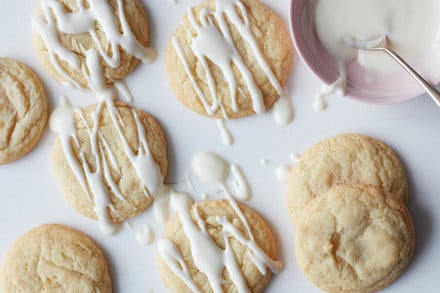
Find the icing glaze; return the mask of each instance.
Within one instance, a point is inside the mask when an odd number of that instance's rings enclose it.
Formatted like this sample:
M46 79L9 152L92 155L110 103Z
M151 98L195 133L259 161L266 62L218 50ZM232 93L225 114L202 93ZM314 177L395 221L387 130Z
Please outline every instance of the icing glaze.
M196 77L193 73L177 36L173 36L171 42L198 97L208 115L214 115L220 110L223 114L223 119L228 120L227 115L221 100L217 95L217 85L209 65L208 60L220 69L229 89L229 97L231 101L231 107L234 112L238 112L237 94L242 91L238 86L238 82L233 70L233 65L237 68L244 81L246 88L252 102L253 110L258 114L265 113L263 94L254 79L252 73L245 63L236 46L231 34L228 22L232 24L245 42L251 49L258 65L264 73L272 86L282 98L274 107L274 116L277 123L285 125L291 122L293 118L293 109L286 92L282 87L263 55L252 32L248 13L244 4L238 0L215 0L215 11L203 8L197 18L194 14L193 9L189 9L187 15L195 34L186 29L191 42L190 47L193 54L201 65L205 74L205 80L208 86L210 99L205 95L197 81ZM225 145L233 142L225 131L224 125L218 122Z
M50 127L59 137L67 163L81 186L86 196L94 205L94 210L98 218L102 231L108 234L114 234L118 229L117 225L111 223L108 213L108 208L117 215L116 211L110 198L110 194L114 194L118 200L125 201L125 197L121 192L111 174L110 166L120 172L114 156L104 136L99 130L99 123L103 108L107 106L114 125L118 132L128 159L132 164L137 176L145 191L145 196L149 197L160 189L163 181L158 168L149 151L144 128L140 123L136 111L132 111L136 123L139 145L138 153L135 157L119 125L120 121L116 118L119 113L113 101L100 102L91 114L92 122L92 127L89 126L81 110L72 106L65 96L61 101L60 106L53 111L50 120ZM87 130L91 148L91 154L95 163L96 169L93 173L84 155L81 151L78 159L73 152L73 146L80 147L76 132L74 117L76 112Z
M213 292L218 293L223 292L222 286L224 282L223 274L223 270L226 269L231 280L236 287L238 292L251 292L247 285L239 267L233 250L231 244L232 238L238 241L247 248L250 258L261 274L265 275L268 267L274 273L280 272L283 267L282 262L272 260L258 245L255 240L248 222L240 208L233 198L227 194L228 200L245 228L246 233L242 232L237 228L224 216L220 216L216 217L216 221L221 227L221 234L224 240L225 248L221 249L214 241L207 231L206 224L199 215L197 204L193 204L192 200L188 195L173 192L171 195L171 206L176 212L182 225L185 235L190 243L192 260L197 269L206 276ZM193 279L183 258L175 244L170 239L162 238L158 243L158 250L159 254L163 260L174 273L194 292L201 292ZM196 220L196 224L192 219L191 214Z
M410 62L415 60L438 45L439 27L439 2L434 0L328 0L324 1L316 0L312 2L313 16L316 34L324 47L337 61L341 77L335 83L321 93L315 101L315 109L320 110L325 108L322 98L334 94L345 95L348 64L354 61L360 64L365 70L367 74L372 74L378 78L385 75L389 75L401 69L391 58L382 52L376 52L354 49L347 40L348 38L357 41L371 40L382 36L387 35L390 42L390 46L400 54L406 60ZM371 78L371 75L365 79Z
M288 179L290 174L291 168L290 166L284 165L280 165L276 170L276 176L278 180L278 181L282 182L286 182Z
M210 184L215 184L219 186L223 189L225 188L228 177L230 176L232 180L232 186L234 191L234 195L243 200L249 200L251 196L249 184L240 167L234 164L231 164L217 154L211 152L203 151L194 155L192 162L192 170L203 182Z
M224 145L230 146L232 145L234 140L230 132L226 126L226 124L225 120L221 119L217 119L217 124L220 131L221 137L222 137L222 141Z
M144 229L138 232L137 231L136 238L138 242L138 243L144 246L150 245L154 240L154 233L152 229L151 229L149 225L144 225Z
M59 37L60 33L75 35L87 33L91 36L93 43L89 48L84 48L75 42L76 49L83 52L93 48L106 63L113 68L120 66L120 48L139 59L146 64L156 59L156 54L153 49L147 48L140 44L134 35L127 21L124 11L122 0L117 0L117 16L107 0L87 0L88 7L85 7L83 0L77 0L76 10L72 12L67 12L62 2L51 0L41 0L42 15L35 16L32 21L32 27L42 39L47 49L50 61L59 74L69 83L81 89L79 82L72 78L62 66L61 61L65 62L77 70L82 70L83 61L72 51L63 46ZM104 34L106 39L106 48L103 48L102 44L98 36L97 26L99 26L99 32ZM122 34L119 29L118 24L121 25ZM108 47L111 52L107 54Z

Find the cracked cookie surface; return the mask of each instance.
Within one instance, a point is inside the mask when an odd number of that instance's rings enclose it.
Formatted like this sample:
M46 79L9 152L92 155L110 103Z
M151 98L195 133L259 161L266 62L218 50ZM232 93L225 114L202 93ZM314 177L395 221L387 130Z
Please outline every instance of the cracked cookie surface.
M339 184L366 184L379 187L388 192L394 193L406 201L408 197L408 185L405 171L395 152L382 142L373 138L357 134L344 134L327 139L313 146L302 155L299 161L292 169L288 182L287 203L292 219L296 223L300 213L311 200L324 193L332 187Z
M17 239L5 256L1 269L0 280L0 287L2 292L78 292L103 293L112 292L112 283L106 259L90 238L80 232L62 225L51 224L41 226L30 231Z
M207 231L219 248L224 249L225 245L224 239L221 231L221 227L216 218L226 216L229 221L243 233L246 234L245 227L231 205L227 200L218 200L214 201L209 201L199 202L191 207L191 216L193 221L197 226L197 219L193 208L197 207L200 216L206 224ZM190 275L199 288L201 292L213 292L206 276L197 269L192 258L191 246L186 236L183 228L178 216L175 216L166 223L162 237L167 238L173 241L180 252L186 264ZM235 239L231 237L231 245L243 277L250 291L255 293L262 292L270 280L272 274L268 268L265 276L261 274L250 258L249 250ZM277 259L278 255L278 248L274 237L270 229L264 220L254 211L242 204L238 204L250 226L256 242L261 249L272 259ZM166 286L173 292L192 292L179 277L174 274L162 258L158 255L158 266L161 277ZM229 277L225 268L222 273L224 279L223 288L223 292L227 293L232 292L237 292L236 287Z
M410 215L403 201L393 194L385 192L373 186L359 185L341 185L332 188L322 196L318 197L309 203L302 212L297 226L295 238L295 250L298 264L312 282L324 291L331 292L374 292L386 287L399 277L410 261L415 246L415 233Z
M30 152L37 143L42 133L47 121L47 100L42 86L38 77L27 67L17 61L7 58L0 58L0 165L8 163L18 159Z
M285 88L293 62L293 47L289 33L282 19L274 11L258 0L241 0L249 18L249 26L256 43L264 58L273 72L281 87ZM216 94L223 105L225 111L230 118L238 118L255 114L252 99L244 77L232 60L230 62L238 87L236 98L238 111L233 110L231 95L228 85L230 81L224 76L221 68L210 59L205 58L216 86ZM221 108L212 115L208 114L186 71L172 42L170 42L167 51L166 66L168 78L172 89L180 102L190 109L202 115L218 118L224 118ZM263 102L266 109L272 106L278 100L279 95L258 62L254 50L240 34L237 29L225 15L227 26L234 44L256 85L262 92ZM189 69L198 85L209 103L213 102L212 95L202 62L194 53L192 49L193 43L192 38L196 36L195 30L186 14L174 34L181 45L183 53L187 60ZM192 9L199 25L201 15L207 10L216 11L216 0L211 0L203 2ZM222 54L213 55L213 59ZM240 21L244 22L242 14ZM230 0L221 2L235 2Z

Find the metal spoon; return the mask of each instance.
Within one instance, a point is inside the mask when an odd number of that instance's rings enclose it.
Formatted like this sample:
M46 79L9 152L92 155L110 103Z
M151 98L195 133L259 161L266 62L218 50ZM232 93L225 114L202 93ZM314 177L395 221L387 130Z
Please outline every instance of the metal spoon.
M381 51L386 53L390 56L402 67L416 80L435 102L440 108L440 93L417 72L400 56L392 49L388 45L388 38L386 35L378 38L362 41L354 39L349 37L344 38L345 43L354 48L361 50L377 51Z

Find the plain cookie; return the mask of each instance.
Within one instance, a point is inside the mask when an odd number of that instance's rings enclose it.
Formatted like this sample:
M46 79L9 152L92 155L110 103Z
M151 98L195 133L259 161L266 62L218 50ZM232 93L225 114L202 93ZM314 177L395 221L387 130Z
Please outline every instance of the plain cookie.
M2 292L25 292L29 293L36 292L64 292L103 293L112 292L112 283L107 262L102 252L96 246L89 237L73 229L59 225L44 225L30 231L17 239L7 253L2 263L0 278L0 287Z
M102 178L105 182L105 187L117 214L109 209L107 213L112 222L117 223L141 213L152 202L152 197L146 197L144 189L125 151L123 143L109 113L108 107L104 106L99 121L99 131L107 143L115 159L118 170L113 167L110 158L106 156L106 163L110 169L111 176L125 200L120 199L109 189L109 183ZM90 202L81 185L70 168L60 140L57 137L52 153L52 164L55 174L70 205L77 211L83 215L93 219L98 219L92 202ZM165 136L156 120L151 115L139 110L135 110L140 122L144 128L149 149L162 177L166 177L168 164L167 157L167 146ZM74 123L80 147L72 142L72 149L76 159L81 162L81 152L92 170L96 170L96 161L92 153L88 131L77 112L74 117ZM139 144L138 139L138 133L132 109L127 104L116 102L116 108L123 122L123 134L129 146L133 152L137 152ZM84 116L90 128L93 124L91 114L95 111L98 104L83 109ZM103 145L104 141L101 137L98 144Z
M409 212L401 198L372 186L358 185L340 185L333 188L321 196L316 198L305 207L297 224L295 239L295 250L298 264L312 282L321 289L328 292L375 292L388 286L399 276L408 265L413 253L415 242L415 233Z
M134 35L140 44L147 48L149 42L148 21L147 17L139 0L122 0L125 17ZM119 48L120 56L120 64L114 68L101 59L106 79L108 83L122 79L135 69L140 63L140 60L135 57L122 48ZM87 50L91 48L97 49L90 33L74 34L68 34L59 32L58 35L61 45L67 50L73 52L83 65L85 61L84 53L81 51L81 47ZM50 75L55 79L63 83L67 81L54 66L45 43L39 34L34 30L34 46L38 60ZM59 60L62 68L69 76L84 88L88 88L88 84L81 70L75 69L66 62ZM61 9L67 12L78 12L78 0L57 0L61 5ZM102 29L97 25L97 37L103 45L107 54L111 54L111 46L107 45L108 41ZM118 0L108 0L114 12L115 19L117 19L117 24L122 33L121 23L118 17ZM37 17L43 17L41 6L37 12Z
M26 66L14 60L7 58L0 58L0 165L16 160L22 157L32 150L40 138L46 124L48 111L47 106L47 100L43 88L38 77Z
M384 143L374 138L356 134L346 134L327 139L313 146L302 155L298 163L293 167L288 182L287 202L289 210L295 224L299 214L312 199L324 193L334 185L343 184L367 184L379 187L388 192L394 193L406 201L408 197L408 184L404 168L395 153Z
M226 216L229 221L243 233L245 233L245 228L232 207L227 200L198 202L197 206L200 216L206 224L207 231L218 246L223 249L225 244L221 231L221 227L216 218ZM166 223L162 237L167 238L173 241L184 259L189 272L196 285L198 286L201 292L213 292L205 275L198 270L194 264L191 252L191 246L186 236L178 216L175 216ZM268 268L266 275L262 275L250 259L248 254L248 250L236 240L232 238L231 243L238 265L250 291L255 293L262 292L270 280L272 274ZM255 212L246 206L239 204L241 210L249 223L252 232L259 247L272 259L276 259L278 254L276 242L270 229L262 218ZM161 277L166 286L171 292L188 293L192 292L179 277L174 274L163 259L159 255L158 260L158 266ZM224 269L223 274L224 280L223 289L224 293L237 292L235 285L226 274ZM191 216L196 226L196 219L193 211Z
M263 56L282 88L284 89L293 63L293 46L287 29L282 19L273 11L260 1L256 0L242 0L243 6L248 13L250 29ZM167 74L172 89L179 100L187 107L200 114L220 118L224 117L220 109L212 115L208 114L198 95L179 55L171 41L168 47L166 61ZM227 114L231 118L238 118L254 114L252 100L244 78L236 65L231 65L238 86L237 97L238 111L233 111L230 89L228 83L219 66L207 58L206 59L216 86L216 93L223 105ZM272 106L278 100L279 95L258 63L254 51L240 35L235 26L227 19L227 25L238 52L249 71L257 86L262 92L263 102L266 109ZM186 13L181 24L174 34L181 46L188 63L188 67L201 90L210 104L213 100L202 62L195 55L192 50L192 42L188 29L195 38L197 35ZM209 0L192 9L196 19L200 22L201 13L203 9L216 10L216 0ZM224 3L237 2L221 0L223 6L230 5ZM214 58L221 62L219 56L212 53ZM214 34L214 30L210 29L207 33Z

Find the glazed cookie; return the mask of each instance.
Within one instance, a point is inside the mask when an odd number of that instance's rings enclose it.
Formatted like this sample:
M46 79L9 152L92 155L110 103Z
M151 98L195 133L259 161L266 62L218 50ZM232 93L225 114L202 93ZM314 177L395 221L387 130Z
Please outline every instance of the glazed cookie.
M270 280L272 272L279 272L283 268L280 262L274 261L277 257L277 246L271 230L258 214L247 207L232 200L223 200L199 202L194 205L188 196L174 193L171 197L171 205L178 214L166 224L162 237L158 242L158 261L160 274L166 286L173 292L262 292Z
M139 110L133 110L127 105L122 103L104 102L88 107L82 110L74 108L68 100L64 99L60 107L55 110L51 118L51 128L58 136L52 152L52 165L57 178L68 201L75 210L88 217L99 220L104 232L109 233L115 232L113 223L121 222L138 214L146 208L160 191L167 172L167 158L165 137L159 125L151 115Z
M155 58L155 52L147 47L149 38L148 31L148 21L139 0L110 0L106 1L90 0L86 1L68 0L42 0L41 6L33 20L34 38L34 46L39 60L52 77L64 83L68 83L80 88L88 88L88 83L83 73L88 50L93 49L99 53L103 70L108 83L125 78L141 61L148 62Z
M0 165L16 160L22 157L32 150L40 138L47 121L47 100L42 86L38 77L26 66L14 60L6 58L0 58Z
M7 253L3 261L0 277L0 287L2 292L98 292L103 293L112 291L112 283L107 262L102 252L96 246L89 237L73 229L59 225L44 225L32 230L19 238L15 242Z
M293 168L288 181L288 189L287 198L289 210L295 223L300 212L310 200L322 194L335 185L349 183L358 184L370 184L381 188L386 191L396 194L406 201L408 196L408 186L405 171L395 153L384 143L373 138L356 134L347 134L330 138L313 146L302 155L299 161Z
M409 212L401 198L372 186L360 185L341 185L332 188L323 195L315 199L305 207L298 222L295 238L295 250L298 264L312 282L324 291L331 292L375 292L388 286L396 279L409 264L415 246L415 233Z
M289 34L281 18L269 8L258 0L243 0L239 1L223 0L209 0L190 10L184 17L182 23L177 29L170 43L167 53L167 72L171 86L178 99L186 106L199 114L211 116L217 118L237 118L263 112L277 101L279 97L285 95L284 90L293 61L293 49Z

